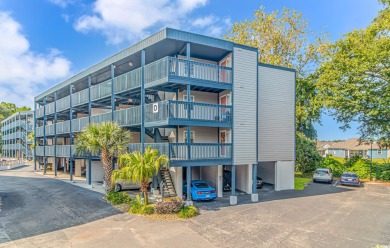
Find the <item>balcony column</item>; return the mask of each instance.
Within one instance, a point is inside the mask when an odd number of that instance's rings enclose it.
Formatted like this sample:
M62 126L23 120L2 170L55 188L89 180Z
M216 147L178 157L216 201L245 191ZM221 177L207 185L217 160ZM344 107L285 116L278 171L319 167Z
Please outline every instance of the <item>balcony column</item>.
M92 107L91 96L91 75L89 75L88 78L88 123L91 124L91 111ZM91 182L91 154L89 154L88 159L88 185L92 185Z
M115 71L115 65L113 64L111 64L111 121L114 121L115 102L114 83ZM90 81L90 78L89 79Z
M141 53L141 65L142 69L141 78L141 132L140 136L141 140L141 152L144 153L145 147L144 148L145 138L145 50L142 50Z
M187 193L186 204L188 206L192 206L193 204L191 197L191 168L192 167L188 166L186 168L186 176L187 190L186 195Z
M18 113L19 123L18 124L19 132L21 135L20 120L20 112ZM19 152L18 151L19 154L18 155L19 161L21 158L21 146L20 144L19 146L19 150L18 148ZM21 144L21 137L19 137L19 143Z
M236 181L235 183L236 177L236 165L233 164L231 167L231 177L232 175L231 182L231 192L230 201L230 205L236 205L237 203L237 198L235 189L236 187Z
M257 164L253 164L252 167L252 188L251 201L254 202L258 202L257 184Z
M70 134L69 143L70 145L69 164L70 180L72 183L73 179L73 159L72 148L73 142L72 123L73 116L72 101L73 85L71 83L69 86L69 102L70 108L69 121Z
M37 122L36 115L36 108L37 104L34 100L34 110L32 118L33 122L34 137L32 143L33 141L33 147L34 145L33 151L34 169L35 171L37 170L36 161L37 163L36 154L36 146L37 142L36 133Z
M191 158L191 126L187 125L187 140L188 156L188 160L192 159ZM187 117L189 121L191 118L191 107L190 105L191 99L190 95L191 96L190 92L191 90L191 86L189 85L187 85L187 103L188 101L187 108Z
M44 174L46 174L47 168L46 154L45 152L47 143L46 136L46 104L47 98L45 95L44 100L44 111L43 128L43 133L44 137L43 144L44 147L43 152L44 171L43 175Z
M111 111L112 109L111 116L111 121L114 122L115 118L114 114L115 112L115 89L114 85L115 71L115 65L111 64ZM111 161L112 165L112 170L116 169L115 168L115 159L113 156Z
M187 95L187 103L188 101L187 108L187 117L189 121L191 118L191 108L190 104L191 100L191 87L188 83L186 91ZM190 77L191 68L190 67L190 59L191 55L190 48L191 47L190 43L187 43L186 47L186 51L187 69L188 77ZM189 126L187 126L187 138L188 156L188 160L191 160L191 127Z
M26 114L25 117L25 138L26 136L25 141L25 155L27 161L28 158L28 139L27 141L28 135L28 114Z
M54 94L54 143L53 141L54 149L54 175L56 178L57 174L57 140L57 127L56 129L57 119L56 103L57 101L57 91L55 91Z

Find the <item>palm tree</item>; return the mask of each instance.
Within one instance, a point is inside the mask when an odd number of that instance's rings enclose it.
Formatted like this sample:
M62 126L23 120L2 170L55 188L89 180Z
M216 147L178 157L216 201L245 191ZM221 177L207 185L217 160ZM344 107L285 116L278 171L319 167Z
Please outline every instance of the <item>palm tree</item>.
M144 194L144 204L147 205L148 203L148 192L149 180L158 173L162 165L168 168L169 164L169 158L164 154L160 155L158 149L152 149L149 145L145 150L143 154L139 151L135 151L131 153L126 153L119 156L119 161L120 170L114 170L112 177L112 182L114 182L118 179L126 180L141 184L141 190Z
M111 179L112 171L112 159L117 156L123 153L127 150L127 147L131 140L132 136L130 132L120 127L117 123L113 122L104 122L100 124L89 124L86 129L85 129L77 135L75 140L76 154L80 155L87 153L94 155L100 154L100 158L102 162L103 166L104 174L104 181L106 192L110 192L112 189Z

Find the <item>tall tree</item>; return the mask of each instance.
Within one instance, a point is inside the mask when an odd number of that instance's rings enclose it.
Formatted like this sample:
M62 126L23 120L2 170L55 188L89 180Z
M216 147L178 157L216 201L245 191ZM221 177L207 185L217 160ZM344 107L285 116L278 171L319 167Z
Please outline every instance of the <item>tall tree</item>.
M302 173L303 174L310 172L320 165L322 159L318 152L316 148L316 145L314 141L308 138L307 138L300 133L297 133L296 138L296 145L298 149L296 151L296 161L295 170Z
M381 0L384 7L370 25L363 29L353 31L344 35L342 39L336 41L325 54L326 61L321 64L319 71L320 77L321 89L326 99L326 103L327 107L334 109L333 113L337 120L343 124L342 129L348 129L351 121L356 121L360 124L359 128L362 138L366 138L371 136L384 137L390 137L390 34L390 0Z
M113 122L104 122L100 124L91 124L85 129L77 135L75 141L76 153L79 154L89 153L95 155L100 154L100 158L103 164L104 176L103 181L104 179L105 188L106 192L110 192L112 189L111 179L112 171L112 162L113 158L125 152L126 152L128 144L131 142L131 138L132 136L130 132L120 127L117 123Z
M312 131L312 123L319 120L321 112L322 102L318 96L317 85L317 74L315 74L315 70L322 58L321 55L328 45L327 41L328 39L325 34L312 32L308 28L308 22L303 17L301 13L297 11L285 8L280 11L266 12L264 6L254 12L254 19L234 23L231 29L224 38L237 43L259 48L259 62L282 66L296 69L297 75L296 97L297 103L296 108L297 130L303 132L307 131ZM313 137L313 132L305 134Z
M141 184L141 190L144 194L144 202L146 206L148 203L148 192L149 180L159 172L161 166L168 167L169 161L168 157L164 154L160 155L158 150L152 149L149 145L145 150L143 154L139 151L135 151L132 153L126 153L119 156L119 161L120 170L114 170L112 177L112 184L118 179L122 179L130 181Z

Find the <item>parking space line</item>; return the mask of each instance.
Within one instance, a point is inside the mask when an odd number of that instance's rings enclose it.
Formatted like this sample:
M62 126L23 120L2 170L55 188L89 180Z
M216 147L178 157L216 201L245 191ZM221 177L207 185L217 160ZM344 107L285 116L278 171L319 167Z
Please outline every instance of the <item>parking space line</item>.
M333 185L334 188L337 184L339 182L337 181L336 181Z

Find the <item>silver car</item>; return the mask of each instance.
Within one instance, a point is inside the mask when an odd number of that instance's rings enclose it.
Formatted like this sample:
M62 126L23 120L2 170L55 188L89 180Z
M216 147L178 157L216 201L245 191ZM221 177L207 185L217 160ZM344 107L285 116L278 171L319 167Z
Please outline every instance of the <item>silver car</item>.
M141 185L140 184L125 180L116 180L115 183L115 192L118 192L122 190L128 190L137 189L141 189ZM150 180L149 185L150 187L151 181L151 180Z
M333 179L333 175L330 169L324 168L319 168L315 170L313 176L313 182L326 182L331 183Z

